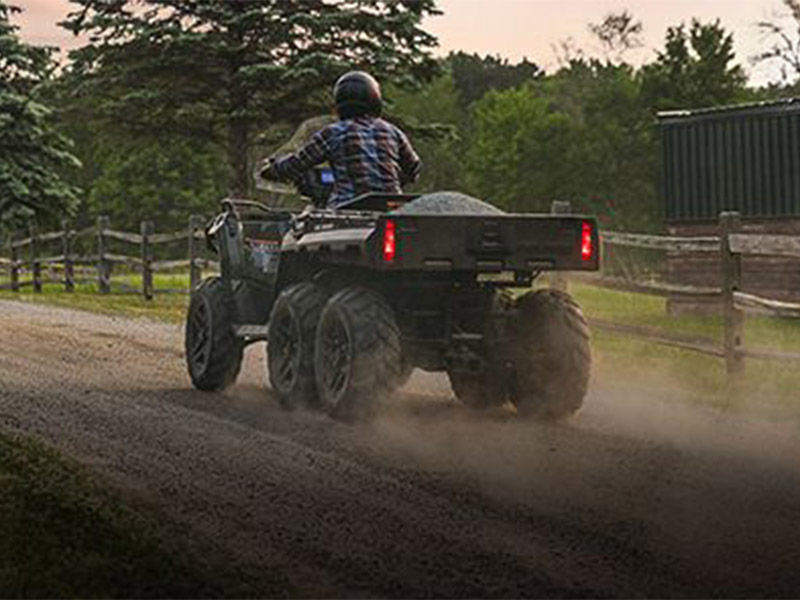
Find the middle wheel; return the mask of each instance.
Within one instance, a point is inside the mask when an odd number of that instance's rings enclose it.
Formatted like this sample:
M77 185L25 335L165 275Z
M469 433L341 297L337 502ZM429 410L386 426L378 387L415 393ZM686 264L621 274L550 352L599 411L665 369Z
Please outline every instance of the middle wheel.
M316 338L314 361L318 393L321 407L334 417L346 420L353 420L367 415L377 399L392 391L402 382L403 366L400 332L391 307L378 293L362 287L348 287L331 297L322 312Z
M314 406L317 402L317 392L314 374L314 344L317 325L327 297L324 291L318 286L312 283L305 282L290 286L283 291L276 301L271 314L269 324L267 355L267 367L271 385L283 407L293 409L299 405Z

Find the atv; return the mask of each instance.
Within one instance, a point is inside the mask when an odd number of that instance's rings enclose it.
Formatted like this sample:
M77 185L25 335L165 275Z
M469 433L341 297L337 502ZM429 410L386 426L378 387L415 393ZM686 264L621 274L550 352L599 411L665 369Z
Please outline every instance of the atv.
M270 207L254 201L225 199L220 213L205 229L207 244L219 257L221 274L204 280L192 293L185 329L185 354L192 383L197 389L215 391L233 384L240 370L244 348L251 343L267 341L266 373L277 400L286 408L308 407L348 421L369 414L377 402L404 384L414 368L447 373L457 400L470 408L482 409L510 402L520 415L540 419L559 419L573 414L584 402L590 374L589 327L578 305L568 294L550 289L531 290L533 280L543 272L562 270L592 271L599 269L597 221L588 216L508 214L456 194L444 194L453 210L442 213L423 209L435 195L366 194L335 210L324 207L331 189L331 171L317 168L297 184L313 203L302 211Z

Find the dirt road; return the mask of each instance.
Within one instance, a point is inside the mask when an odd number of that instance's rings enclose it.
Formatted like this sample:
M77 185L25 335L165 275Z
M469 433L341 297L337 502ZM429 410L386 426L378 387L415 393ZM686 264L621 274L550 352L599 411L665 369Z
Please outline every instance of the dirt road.
M705 596L800 596L800 426L704 412L675 401L673 390L663 382L618 383L595 379L585 410L566 425L548 426L520 423L506 410L477 416L453 403L446 381L438 376L418 374L372 423L350 426L307 412L284 413L266 389L262 347L249 349L240 383L224 395L192 391L181 357L181 327L0 301L0 430L35 435L84 463L135 500L156 506L174 522L226 552L246 575L261 580L275 595L354 596L603 596Z

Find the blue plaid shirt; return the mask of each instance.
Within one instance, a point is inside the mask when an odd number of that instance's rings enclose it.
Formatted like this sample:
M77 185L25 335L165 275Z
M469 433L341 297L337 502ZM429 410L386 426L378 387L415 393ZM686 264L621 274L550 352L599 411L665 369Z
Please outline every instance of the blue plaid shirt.
M401 185L416 180L422 164L406 136L400 129L383 119L370 117L359 117L354 119L340 120L317 132L307 144L297 152L277 159L273 165L274 174L280 179L295 178L316 165L327 161L333 168L335 180L329 206L334 207L346 202L363 193L374 192L402 193Z

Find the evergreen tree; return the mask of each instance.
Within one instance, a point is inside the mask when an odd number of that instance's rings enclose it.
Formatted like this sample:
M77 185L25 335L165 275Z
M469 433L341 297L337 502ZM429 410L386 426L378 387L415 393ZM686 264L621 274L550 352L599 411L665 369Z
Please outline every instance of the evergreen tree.
M71 0L77 7L62 25L74 33L88 35L92 42L71 54L73 65L70 75L80 93L90 94L98 100L94 111L131 134L154 132L218 142L226 148L231 173L229 186L231 194L246 194L249 188L249 154L256 132L274 123L299 121L330 105L329 88L337 76L351 68L367 68L380 78L405 85L429 78L437 69L429 52L437 40L419 27L424 16L437 13L434 0L119 0Z
M693 19L688 32L683 25L668 28L665 49L659 53L656 61L642 67L643 93L647 104L657 110L710 107L733 103L743 98L745 93L746 75L741 65L734 63L733 37L717 22L705 24Z
M77 166L77 161L70 153L68 140L54 132L48 120L50 110L35 99L38 88L50 75L53 67L49 49L27 45L21 42L17 34L17 27L10 22L10 16L20 11L17 7L11 6L0 0L0 224L10 227L20 225L32 217L55 219L76 201L76 191L61 179L59 171L66 166Z

